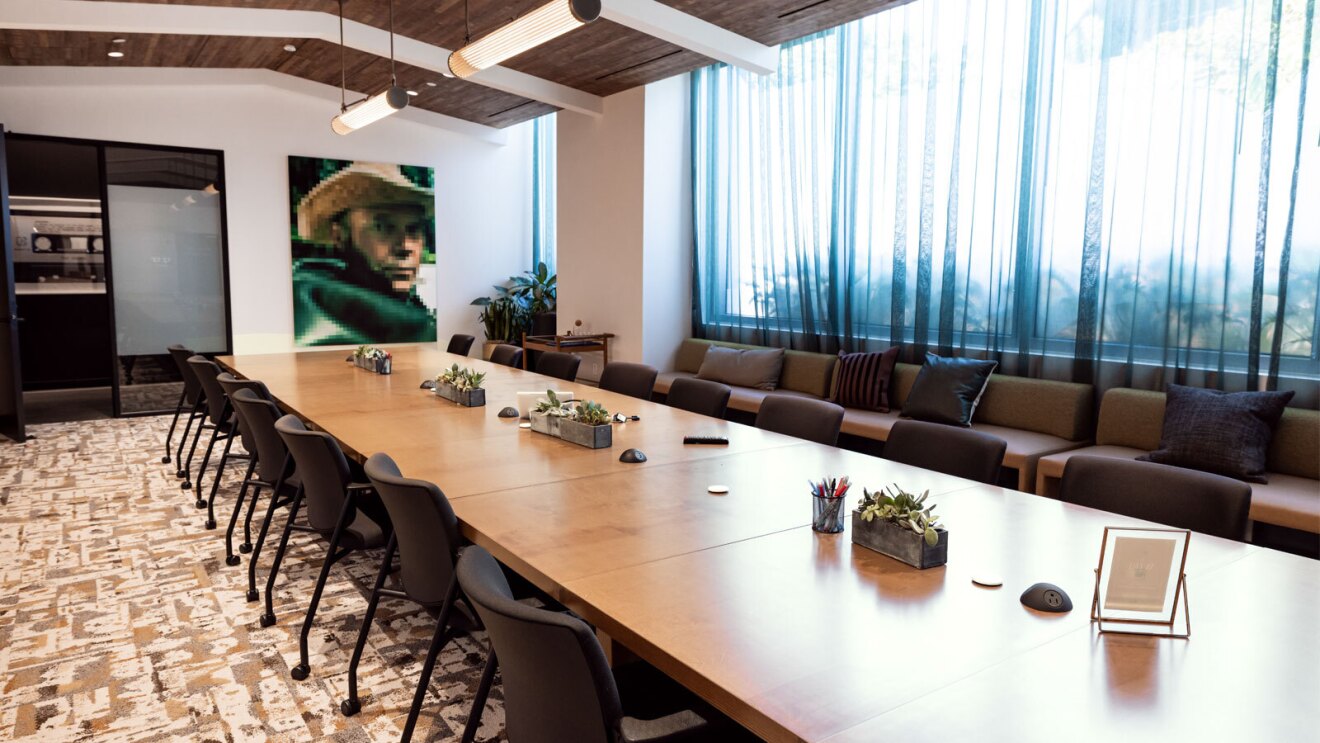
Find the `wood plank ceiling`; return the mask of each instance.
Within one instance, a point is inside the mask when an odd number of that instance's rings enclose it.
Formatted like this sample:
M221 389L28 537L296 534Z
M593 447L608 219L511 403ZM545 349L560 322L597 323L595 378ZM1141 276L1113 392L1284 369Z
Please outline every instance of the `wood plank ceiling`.
M0 30L0 65L142 66L268 69L336 86L340 77L338 45L318 40L241 37ZM618 24L602 19L503 63L507 67L603 97L712 63L708 58ZM754 40L773 45L844 23L906 0L660 0L667 5ZM400 84L419 92L410 105L486 125L501 127L525 121L555 110L549 105L407 65L396 66ZM452 49L464 45L464 0L395 0L395 31L401 35ZM471 38L478 38L543 4L547 0L469 0ZM388 81L388 60L350 49L345 52L348 89L374 93ZM338 12L338 0L133 0L132 2ZM345 18L381 28L388 27L388 0L345 0ZM126 52L123 60L106 57L111 48ZM286 44L297 46L296 53L283 51ZM112 38L125 38L125 44L113 45Z

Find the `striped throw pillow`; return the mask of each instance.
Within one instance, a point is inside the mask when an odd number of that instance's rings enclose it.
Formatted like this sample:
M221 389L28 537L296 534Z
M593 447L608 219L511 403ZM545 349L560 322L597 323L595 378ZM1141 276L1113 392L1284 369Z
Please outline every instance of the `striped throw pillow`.
M832 401L845 407L885 412L890 411L889 386L899 350L898 345L881 352L840 354L838 381Z

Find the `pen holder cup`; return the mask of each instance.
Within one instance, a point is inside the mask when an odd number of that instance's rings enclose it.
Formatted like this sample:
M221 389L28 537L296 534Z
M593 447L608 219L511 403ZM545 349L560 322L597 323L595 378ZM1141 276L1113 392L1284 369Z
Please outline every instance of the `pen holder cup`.
M839 533L844 530L845 504L845 497L830 498L812 495L813 505L813 514L812 527L814 531L824 533Z

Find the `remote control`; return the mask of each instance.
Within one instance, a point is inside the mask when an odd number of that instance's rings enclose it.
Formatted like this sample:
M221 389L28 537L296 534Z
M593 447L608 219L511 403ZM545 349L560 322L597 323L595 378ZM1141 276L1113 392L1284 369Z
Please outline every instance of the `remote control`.
M683 442L686 445L728 445L729 442L727 437L717 436L685 436Z

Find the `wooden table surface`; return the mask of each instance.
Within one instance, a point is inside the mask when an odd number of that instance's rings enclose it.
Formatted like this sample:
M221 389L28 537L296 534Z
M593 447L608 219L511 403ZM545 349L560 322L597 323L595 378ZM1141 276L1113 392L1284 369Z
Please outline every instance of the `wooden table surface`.
M344 351L220 358L221 364L267 384L281 404L337 438L354 457L387 451L407 476L435 481L451 499L465 535L587 617L604 632L769 740L997 740L1066 737L1190 739L1234 731L1234 740L1313 738L1320 725L1320 563L1203 535L1193 535L1188 560L1193 635L1190 641L1096 634L1087 617L1103 527L1143 522L880 460L427 348L394 349L393 375L379 376L344 363ZM929 489L950 532L949 565L922 572L850 543L849 534L823 535L811 531L806 479L847 473L861 489L897 482L909 490ZM613 448L593 451L531 432L495 415L517 393L551 386L642 419L615 427ZM417 387L455 361L488 373L486 407L463 409ZM1037 580L1057 583L1071 595L1076 609L1066 615L1042 614L1023 608L1017 596ZM682 446L685 434L728 435L730 447ZM619 452L634 446L647 452L648 463L618 463ZM1002 577L1002 589L977 588L972 575ZM730 486L725 496L705 492L711 483Z

